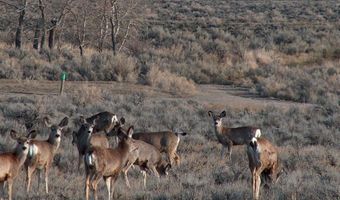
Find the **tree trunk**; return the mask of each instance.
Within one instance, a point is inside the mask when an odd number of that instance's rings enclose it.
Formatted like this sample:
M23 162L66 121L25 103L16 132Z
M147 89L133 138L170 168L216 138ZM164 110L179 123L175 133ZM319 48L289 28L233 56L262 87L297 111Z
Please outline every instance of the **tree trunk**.
M82 45L79 45L80 53L80 54L82 57L84 53L84 49Z
M57 21L58 20L55 19L51 20L52 26L52 27L49 32L49 36L48 43L50 49L53 49L54 47L54 36L57 23Z
M39 8L41 12L41 20L42 34L40 44L40 49L42 50L44 47L46 35L45 24L45 20L44 5L42 1L43 0L39 0Z
M15 40L15 44L16 48L19 48L20 49L22 45L22 29L24 21L25 11L27 2L25 1L27 0L24 0L23 3L23 7L21 11L20 12L18 22L18 26L16 32Z
M33 41L33 48L37 50L38 50L39 46L40 29L39 25L39 22L38 20L35 28L35 29Z
M40 44L40 49L42 50L44 47L46 34L45 25L45 19L42 19L42 34Z
M116 55L116 45L115 30L114 23L112 18L110 18L111 26L111 36L112 50L114 55Z
M107 0L105 0L103 6L103 14L101 18L100 32L100 36L98 44L98 51L101 52L102 52L104 44L105 39L106 39L108 27L107 12L106 13L107 4Z

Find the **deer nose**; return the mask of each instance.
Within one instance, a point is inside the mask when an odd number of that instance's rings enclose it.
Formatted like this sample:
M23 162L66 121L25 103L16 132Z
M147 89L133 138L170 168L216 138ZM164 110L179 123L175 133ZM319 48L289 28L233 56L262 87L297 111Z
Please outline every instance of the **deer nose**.
M217 122L213 123L216 125L219 123Z
M54 137L59 138L61 136L58 134Z
M25 146L24 145L22 149L25 150L28 148Z

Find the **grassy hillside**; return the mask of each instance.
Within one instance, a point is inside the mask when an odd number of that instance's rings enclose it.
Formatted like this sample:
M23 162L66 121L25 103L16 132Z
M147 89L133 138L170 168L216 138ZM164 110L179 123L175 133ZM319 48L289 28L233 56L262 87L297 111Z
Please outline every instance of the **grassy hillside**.
M96 47L97 36L93 35L97 29L93 28L88 30L86 50L83 57L79 56L79 50L76 43L72 42L72 34L63 29L57 31L58 41L55 50L43 50L39 52L31 49L31 38L33 33L27 24L24 41L25 45L23 50L16 50L3 43L0 49L0 78L31 79L41 79L56 80L62 70L69 71L69 80L108 80L134 82L153 85L163 88L184 84L183 88L188 87L193 88L193 83L185 79L192 80L196 83L236 84L248 87L260 95L301 102L310 102L324 104L324 97L331 102L339 93L339 87L335 86L340 80L339 17L339 3L335 1L235 1L197 1L150 1L140 6L145 8L138 18L138 28L127 40L124 50L113 57L107 40L104 52L97 52ZM10 41L12 32L4 27L0 38L4 43ZM16 22L9 20L7 15L0 15L4 21L15 27ZM165 77L172 77L170 83L164 84ZM66 27L72 22L65 20ZM91 26L97 21L89 21ZM26 21L32 20L30 15Z
M134 125L136 131L181 130L188 132L187 136L181 138L178 151L182 159L181 165L172 168L169 177L158 180L153 176L149 176L146 190L142 186L142 175L135 169L129 172L132 189L128 189L120 176L115 191L115 199L251 199L251 177L244 145L234 148L231 162L220 157L221 147L214 133L212 121L208 116L207 110L219 112L221 107L226 110L227 116L223 121L226 126L256 125L262 128L263 135L278 146L280 160L288 173L269 189L261 189L261 199L314 199L340 199L340 146L340 39L340 3L336 1L251 1L155 0L149 0L146 5L141 5L135 32L129 36L122 51L113 56L109 41L105 41L103 51L99 52L97 48L97 18L91 18L83 56L80 56L73 29L65 30L71 26L66 19L63 27L57 31L57 44L53 50L45 48L38 51L32 49L33 25L37 17L32 10L28 10L24 28L23 47L16 50L13 43L17 12L11 12L0 3L0 51L0 79L28 80L24 85L33 84L27 93L24 86L17 92L0 91L0 151L8 151L15 145L8 135L11 128L24 133L27 126L33 125L39 132L38 138L47 138L47 130L42 124L43 117L49 116L56 122L68 115L72 121L62 137L62 143L54 161L50 176L50 194L44 194L43 189L37 190L37 176L33 180L33 190L28 199L83 199L84 179L84 167L79 173L76 168L77 158L77 148L71 145L72 131L79 128L73 122L81 115L90 116L101 111L110 111L126 118L128 125ZM285 109L269 106L265 100L259 99L252 106L251 96L246 104L240 100L239 105L249 105L256 109L233 107L226 97L222 105L202 100L221 98L218 94L211 92L204 96L194 95L201 92L197 84L231 84L244 87L249 91L263 97L274 97L273 101L287 100L294 101L284 105ZM62 71L68 72L68 80L81 81L121 81L120 87L127 87L121 92L112 84L106 87L79 83L62 96L55 95L43 80L58 80ZM25 173L21 172L14 184L14 199L27 199L25 188ZM100 182L100 199L106 198L105 183ZM294 106L294 102L311 103L304 107ZM134 84L150 85L142 89ZM216 88L221 93L226 91Z
M120 94L109 87L94 93L89 90L67 93L63 96L4 94L0 95L0 138L2 150L10 150L14 143L7 134L10 129L15 129L21 132L25 132L25 125L33 124L38 131L38 138L46 138L48 130L41 125L43 116L49 116L56 122L61 120L65 115L71 118L69 128L62 136L62 143L54 161L50 176L50 194L45 195L42 188L37 192L37 177L33 179L33 192L29 195L30 199L83 199L84 175L84 168L77 172L77 152L76 147L71 145L71 131L79 129L71 122L81 115L89 116L103 110L115 112L119 117L124 116L127 120L127 125L134 125L136 131L180 130L188 132L188 136L182 137L178 151L183 160L179 167L173 167L168 178L162 178L159 183L155 176L148 176L147 189L142 188L142 175L136 170L131 170L129 174L132 190L127 189L121 176L118 181L115 192L115 197L121 199L251 199L251 178L244 146L234 148L231 162L220 158L221 146L217 141L211 120L208 116L207 111L213 108L208 105L204 106L196 101L179 98L160 98L156 96L151 96L148 91ZM313 108L301 110L293 106L285 112L274 107L266 107L257 111L235 110L226 103L224 107L227 112L227 116L223 124L232 126L253 125L262 127L263 136L267 138L279 147L280 159L288 173L282 177L278 184L272 186L271 190L261 190L262 199L340 199L338 188L340 177L338 172L340 166L339 153L340 119L339 112L332 113L326 110ZM14 191L15 199L26 199L25 190L25 173L21 172L15 184ZM106 197L104 182L100 182L100 198Z

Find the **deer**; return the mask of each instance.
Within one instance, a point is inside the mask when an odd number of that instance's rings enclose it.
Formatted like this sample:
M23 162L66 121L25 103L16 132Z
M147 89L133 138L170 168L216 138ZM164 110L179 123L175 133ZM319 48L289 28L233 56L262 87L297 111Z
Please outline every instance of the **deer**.
M258 138L261 136L261 132L260 128L252 126L234 127L236 128L224 127L222 124L222 118L226 117L226 112L224 111L217 115L212 112L213 111L208 111L208 115L213 119L215 129L215 133L217 137L218 141L218 142L222 144L221 158L223 159L224 155L223 156L224 149L228 149L229 159L230 160L231 160L232 148L232 146L237 145L246 145L253 137Z
M139 166L142 172L143 176L143 184L145 188L146 186L146 172L152 172L158 179L160 176L166 176L168 175L168 171L171 167L171 164L163 160L161 154L157 148L152 145L145 142L141 140L135 140L136 144L138 148L138 153L136 154L132 154L129 158L129 162L125 168L123 170L124 177L127 187L130 188L130 184L127 175L127 173L129 169L132 165L136 165ZM124 127L119 127L118 131L117 129L117 134L119 138L123 135L131 135L133 136L134 127L130 126L127 131L122 128Z
M101 112L94 115L85 119L83 116L80 116L80 122L83 123L85 121L90 124L94 124L94 121L96 121L96 123L93 130L93 133L96 133L104 130L105 134L109 134L109 133L116 123L118 123L118 119L116 115L110 112L104 111L105 112Z
M84 159L86 176L85 181L85 196L86 200L88 200L89 196L90 188L92 189L95 200L97 200L97 186L102 177L105 181L108 193L108 200L110 200L114 190L114 186L120 173L121 173L124 167L126 167L129 162L129 157L131 157L131 154L138 154L138 148L135 143L130 134L128 135L122 135L117 147L113 149L111 148L106 148L95 146L89 148L85 154ZM112 185L112 191L110 190Z
M17 132L15 130L11 130L10 133L10 137L17 142L16 146L13 152L9 152L3 153L0 154L0 189L2 190L4 186L5 182L7 182L8 186L8 192L9 200L12 200L12 188L14 180L19 173L20 170L22 166L23 166L27 156L29 148L29 141L33 138L34 138L36 134L36 130L32 130L26 135L28 136L19 136ZM3 192L2 191L0 195L3 194ZM1 195L0 197L2 200Z
M261 175L266 182L276 183L284 170L285 169L280 169L278 158L278 151L276 147L270 142L264 138L259 138L253 137L247 145L247 153L249 162L249 166L252 176L252 194L254 200L258 200L259 196L261 181Z
M173 164L179 165L180 163L180 157L177 153L176 151L180 141L180 135L184 136L188 133L184 132L160 131L162 132L139 132L132 134L132 138L137 140L141 140L156 147L160 153L165 153L171 166L173 166ZM125 122L125 118L123 116L116 125L115 125L110 134L116 135L119 128L124 126Z
M48 117L45 117L44 120L46 126L50 128L50 132L49 136L47 140L30 140L29 152L27 156L27 159L25 163L25 167L27 174L27 186L26 190L28 194L30 189L31 184L32 176L36 169L40 170L44 169L45 173L45 190L48 194L48 174L50 169L52 165L53 159L60 145L62 132L68 124L69 118L67 117L63 118L58 125L56 124L51 124L51 123ZM40 172L39 170L38 181L38 189L40 185Z
M107 148L109 147L109 142L106 136L107 135L99 134L93 134L94 127L95 127L99 118L96 119L91 122L93 123L89 123L85 120L81 120L82 125L78 131L78 132L73 131L72 137L73 135L72 143L73 145L77 145L78 153L79 153L78 166L78 172L80 169L80 167L82 159L85 154L85 153L90 146L99 146Z

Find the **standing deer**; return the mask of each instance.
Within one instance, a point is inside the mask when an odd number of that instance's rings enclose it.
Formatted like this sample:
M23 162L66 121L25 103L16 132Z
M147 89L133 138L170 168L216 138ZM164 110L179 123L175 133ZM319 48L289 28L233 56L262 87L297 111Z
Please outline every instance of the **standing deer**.
M69 120L67 116L57 125L55 124L51 124L48 118L44 118L44 123L45 121L46 126L50 128L50 132L48 140L31 140L30 143L29 151L27 159L25 163L27 174L27 193L29 193L31 182L32 176L34 172L37 168L40 170L43 169L45 170L45 181L46 193L48 193L48 173L52 164L54 156L59 147L61 141L61 137L63 129L67 126ZM39 171L38 178L38 189L40 185L40 171Z
M180 141L180 139L179 135L185 136L187 133L184 132L180 133L169 131L164 131L160 132L145 132L133 133L132 138L137 140L141 140L156 147L161 153L165 153L171 166L172 166L175 162L178 166L180 162L180 156L176 153L178 145ZM112 134L117 134L117 130L119 130L119 128L124 126L125 122L125 118L122 117L115 127L113 129L111 133Z
M261 131L259 128L250 126L231 128L222 126L222 118L226 116L226 112L224 111L219 114L220 115L216 115L211 111L209 111L208 114L213 120L215 129L215 133L219 142L220 143L221 143L224 149L228 148L229 160L231 159L232 150L232 146L235 145L244 145L249 143L253 137L259 138L261 135ZM223 154L224 150L222 149L221 156L223 159Z
M265 138L259 138L253 137L247 146L247 153L249 162L249 166L252 176L252 191L254 200L259 200L259 193L261 182L261 174L265 181L269 181L272 183L276 183L283 170L279 171L278 153L277 148L273 145Z
M73 131L73 135L72 144L75 145L76 143L79 155L78 164L78 171L79 171L81 163L81 161L87 150L90 146L98 146L108 148L109 146L109 142L106 136L107 135L99 134L93 134L94 127L95 127L98 120L98 119L95 120L91 122L93 123L89 123L85 120L82 121L82 124L78 132Z
M157 148L152 145L145 142L141 140L135 140L137 148L138 148L138 153L136 154L132 154L129 158L129 162L125 168L124 167L123 172L126 184L130 189L130 184L127 175L127 173L129 169L132 165L135 165L139 166L143 174L143 179L144 187L146 187L146 173L147 171L152 172L158 179L160 175L165 176L168 174L168 169L172 168L171 167L171 164L163 160L161 154ZM118 138L119 137L126 135L132 135L133 137L133 131L134 127L130 126L127 132L121 126L117 131Z
M95 200L97 200L97 186L102 177L106 183L108 194L108 199L111 200L111 183L114 190L114 185L118 177L122 170L129 162L129 157L134 153L138 153L138 148L135 143L135 142L131 137L131 135L123 135L117 147L113 149L109 148L95 147L91 147L86 153L84 158L86 175L85 190L85 196L86 200L90 199L89 198L89 194L90 186L93 191Z
M10 134L10 135L12 139L17 141L17 144L15 148L14 152L1 153L0 156L0 189L3 190L4 185L7 180L8 186L8 190L9 200L12 200L12 190L13 182L16 177L18 174L20 169L23 165L26 159L28 152L30 139L35 137L36 133L34 130L30 131L26 137L21 136L18 136L17 132L11 129ZM3 191L1 191L1 193L3 196ZM2 199L1 197L0 195L0 199Z

